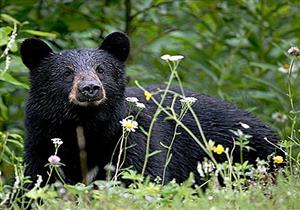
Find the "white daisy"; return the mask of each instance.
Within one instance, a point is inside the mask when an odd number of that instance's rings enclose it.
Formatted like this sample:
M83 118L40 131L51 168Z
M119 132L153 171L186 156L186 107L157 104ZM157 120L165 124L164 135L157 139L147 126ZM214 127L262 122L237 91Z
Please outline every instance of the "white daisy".
M123 128L125 128L125 130L131 132L135 132L135 129L139 128L138 127L138 123L136 121L129 119L124 119L121 121L120 122Z

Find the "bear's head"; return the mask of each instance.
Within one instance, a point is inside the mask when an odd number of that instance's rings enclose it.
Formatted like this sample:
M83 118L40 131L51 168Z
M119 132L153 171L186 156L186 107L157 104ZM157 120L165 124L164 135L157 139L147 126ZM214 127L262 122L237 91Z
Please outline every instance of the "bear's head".
M30 69L31 91L38 92L41 97L49 97L50 100L63 101L76 106L87 107L94 106L100 106L110 101L115 102L124 97L125 85L125 80L124 63L128 56L130 48L130 43L129 39L124 33L118 32L114 32L107 36L103 41L99 48L93 49L75 49L59 52L55 52L44 42L36 38L27 39L22 43L20 52L24 64Z

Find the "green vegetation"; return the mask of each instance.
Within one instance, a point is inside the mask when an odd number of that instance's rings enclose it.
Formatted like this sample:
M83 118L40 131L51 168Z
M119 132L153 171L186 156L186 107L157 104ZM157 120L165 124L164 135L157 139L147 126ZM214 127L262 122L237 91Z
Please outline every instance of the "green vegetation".
M300 195L300 168L299 111L300 103L298 97L300 93L299 72L300 63L299 58L288 53L290 46L300 46L300 28L298 23L300 18L300 2L296 0L230 0L226 1L152 0L105 0L101 1L67 0L36 1L32 0L0 0L0 174L0 208L16 209L26 207L25 198L31 200L40 209L212 209L300 209L299 199ZM96 181L90 185L78 184L74 186L58 183L41 188L37 182L35 188L20 198L15 198L22 193L22 189L29 180L23 176L23 166L22 162L24 131L23 119L25 99L29 88L28 71L21 62L18 50L21 42L28 37L35 36L45 39L55 50L86 47L97 47L103 37L113 31L125 31L132 39L132 50L127 66L128 84L142 87L147 84L168 82L170 70L160 56L166 54L175 55L180 54L185 57L178 66L172 68L170 81L191 89L228 100L251 112L277 129L281 137L281 143L288 156L284 159L288 166L283 169L276 167L275 172L277 178L267 173L268 163L260 161L255 168L248 163L231 165L229 151L209 141L203 145L210 154L226 152L229 162L222 164L214 164L212 160L199 164L199 170L207 181L207 187L205 191L200 187L191 187L193 183L193 175L182 186L172 182L162 187L160 178L154 183L132 171L124 171L121 175L125 179L133 180L133 184L127 188L113 179L109 181ZM237 144L242 148L247 148L248 137L235 130ZM214 172L210 170L211 163L224 179L224 188L219 185ZM53 163L48 166L52 173L59 173L59 165ZM271 162L276 165L281 162L280 157L271 157ZM157 112L169 112L168 108L160 107ZM181 115L192 107L187 104ZM180 117L173 117L180 127Z

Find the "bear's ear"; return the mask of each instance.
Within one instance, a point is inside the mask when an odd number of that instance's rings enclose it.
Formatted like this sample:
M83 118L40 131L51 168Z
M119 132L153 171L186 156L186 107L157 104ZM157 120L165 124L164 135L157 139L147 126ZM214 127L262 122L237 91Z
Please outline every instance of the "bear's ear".
M114 32L105 37L105 38L100 47L100 49L104 50L115 56L118 59L123 62L126 60L129 54L130 46L130 41L127 35L121 32Z
M44 42L42 40L35 38L29 38L31 39L26 39L21 45L20 52L23 63L31 70L35 69L40 63L43 59L47 57L52 53L53 53L52 49Z

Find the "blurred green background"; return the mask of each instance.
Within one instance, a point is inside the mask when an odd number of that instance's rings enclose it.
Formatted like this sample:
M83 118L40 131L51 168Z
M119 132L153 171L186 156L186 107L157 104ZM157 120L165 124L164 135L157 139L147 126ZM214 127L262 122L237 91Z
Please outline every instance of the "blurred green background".
M299 45L300 29L300 1L276 0L236 0L220 1L212 0L206 1L176 0L40 0L0 0L0 56L4 53L14 28L17 29L17 37L10 49L8 54L12 59L9 67L5 71L7 60L5 55L0 57L0 141L0 170L7 172L12 164L11 155L22 156L22 149L20 145L24 136L24 108L28 90L28 71L20 60L18 49L22 41L28 37L36 36L45 40L57 51L72 48L83 48L98 47L105 36L114 31L124 31L130 36L132 43L131 53L127 63L127 73L130 86L134 84L134 80L138 80L142 85L165 82L169 74L168 66L159 57L164 54L180 54L186 56L179 66L179 72L185 87L200 92L218 97L230 101L251 112L278 130L283 140L287 139L291 127L289 121L284 120L284 116L289 114L290 108L287 92L287 69L291 59L287 53L289 47ZM298 71L299 64L296 60L293 75L293 90L296 107L298 107L299 83ZM13 135L18 133L21 137Z

